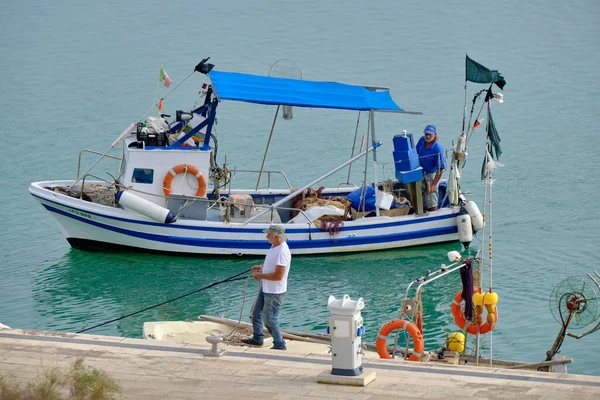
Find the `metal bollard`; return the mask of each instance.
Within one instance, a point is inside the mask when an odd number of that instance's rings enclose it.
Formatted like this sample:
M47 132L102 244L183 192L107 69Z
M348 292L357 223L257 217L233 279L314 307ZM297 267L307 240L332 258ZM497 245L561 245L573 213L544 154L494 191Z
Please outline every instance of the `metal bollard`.
M210 350L204 354L205 356L214 357L219 357L225 354L226 352L225 350L221 350L219 346L220 343L223 342L223 338L219 336L206 336L206 341L211 344L212 344L212 346L211 350Z

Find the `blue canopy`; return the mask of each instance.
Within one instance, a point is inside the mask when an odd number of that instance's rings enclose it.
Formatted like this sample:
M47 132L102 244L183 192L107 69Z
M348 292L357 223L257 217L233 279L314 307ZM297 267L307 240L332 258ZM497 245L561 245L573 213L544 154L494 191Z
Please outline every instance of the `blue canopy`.
M224 72L212 70L209 74L215 91L220 100L233 100L261 104L319 108L358 110L403 111L392 99L388 90L384 90L344 84L333 82L323 82L280 78L228 72Z

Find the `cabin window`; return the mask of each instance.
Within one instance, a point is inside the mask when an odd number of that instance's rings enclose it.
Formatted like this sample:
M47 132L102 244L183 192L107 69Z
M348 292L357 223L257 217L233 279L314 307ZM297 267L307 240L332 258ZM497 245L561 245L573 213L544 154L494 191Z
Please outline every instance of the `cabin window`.
M132 178L132 182L135 183L151 184L153 183L154 171L153 169L137 168L135 168L133 172Z

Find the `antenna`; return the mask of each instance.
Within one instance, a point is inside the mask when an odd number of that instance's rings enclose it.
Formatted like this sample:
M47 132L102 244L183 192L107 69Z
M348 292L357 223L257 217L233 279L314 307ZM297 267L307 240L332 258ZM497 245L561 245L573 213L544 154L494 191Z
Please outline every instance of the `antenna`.
M302 73L298 65L292 61L288 59L280 59L273 64L269 70L268 76L273 77L293 79L302 80ZM293 119L292 107L290 106L282 105L282 115L284 119L289 120Z

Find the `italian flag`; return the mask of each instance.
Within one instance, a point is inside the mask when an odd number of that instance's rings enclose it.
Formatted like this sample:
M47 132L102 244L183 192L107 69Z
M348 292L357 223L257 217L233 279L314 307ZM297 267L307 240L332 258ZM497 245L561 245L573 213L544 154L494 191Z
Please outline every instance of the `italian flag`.
M168 88L172 82L172 80L165 71L163 67L161 65L159 77L159 81L163 83L164 86Z

